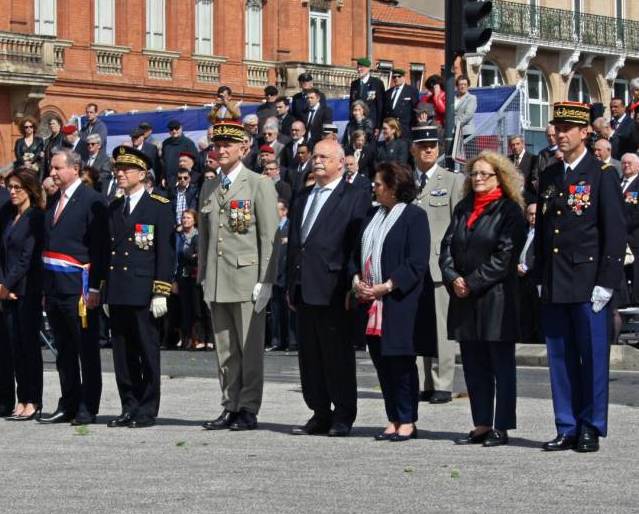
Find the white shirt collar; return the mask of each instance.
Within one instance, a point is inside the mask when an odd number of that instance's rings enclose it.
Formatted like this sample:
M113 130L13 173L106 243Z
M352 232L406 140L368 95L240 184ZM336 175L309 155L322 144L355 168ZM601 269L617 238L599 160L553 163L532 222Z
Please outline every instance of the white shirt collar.
M637 177L638 176L639 176L638 174L636 174L632 176L627 178L625 177L622 178L622 183L623 181L624 180L628 180L627 181L624 187L624 192Z
M240 159L236 164L226 175L230 181L231 185L237 177L242 167L242 163ZM224 174L223 170L221 173Z
M320 186L319 184L316 184L313 191L316 191L320 189L330 190L332 192L338 186L342 179L342 175L339 176L339 177L331 182L324 186Z
M416 168L418 178L422 176L421 175L425 173L429 181L431 179L435 172L437 168L437 163L435 163L426 171L421 170L420 168L416 166L415 170Z
M369 73L362 77L360 78L361 82L365 84L367 84L368 81L370 77L370 75Z
M133 194L129 195L129 212L132 213L134 209L139 202L141 198L145 192L145 188L143 187L138 191L134 192Z
M82 183L81 179L77 178L72 184L65 189L64 194L67 200L69 200L70 199L77 189Z
M617 119L617 123L620 124L625 118L627 114L626 113L622 113L624 114Z
M576 160L571 163L564 161L564 172L566 172L567 168L570 166L571 170L575 170L586 155L588 153L587 149L584 148L583 152Z

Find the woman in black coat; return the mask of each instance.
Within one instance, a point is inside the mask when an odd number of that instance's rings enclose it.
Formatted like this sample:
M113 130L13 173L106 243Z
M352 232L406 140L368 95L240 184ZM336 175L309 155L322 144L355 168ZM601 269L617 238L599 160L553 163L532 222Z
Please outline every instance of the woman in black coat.
M396 118L385 118L382 127L382 132L383 140L378 143L376 153L376 162L396 162L400 164L407 164L409 160L409 146L407 141L402 138L401 128Z
M17 384L17 404L9 420L22 421L34 419L42 409L43 367L39 338L42 310L42 269L41 256L44 233L44 221L42 189L33 172L23 167L8 174L6 183L10 194L10 201L0 210L0 300L2 304L2 312L12 353L14 372Z
M15 161L15 167L17 168L23 165L27 160L34 170L38 171L43 156L44 144L43 139L35 135L38 127L35 119L29 116L25 116L20 122L19 127L22 137L16 140L14 147Z
M369 108L365 101L360 100L356 100L352 103L351 110L351 116L349 121L346 126L342 141L342 146L345 148L349 147L352 143L353 133L357 131L361 131L365 133L366 137L366 143L370 142L373 137L374 129L372 121L368 118L369 112Z
M467 195L455 208L451 222L442 242L439 262L444 282L450 293L448 317L448 337L460 342L463 367L475 428L467 437L457 440L457 444L480 444L494 446L508 444L507 430L516 428L516 387L515 342L519 337L519 327L517 263L526 238L526 223L523 215L519 173L507 158L494 152L486 151L468 163L469 177L466 183Z
M385 430L376 436L376 440L404 441L418 436L416 427L419 389L416 354L424 355L424 340L415 336L416 318L426 315L420 308L424 283L431 284L428 263L430 236L427 216L424 210L412 204L416 194L415 185L409 170L395 163L383 163L378 166L374 184L375 195L380 205L372 214L364 225L355 259L354 292L357 299L368 306L368 321L366 332L369 351L378 375L389 423Z

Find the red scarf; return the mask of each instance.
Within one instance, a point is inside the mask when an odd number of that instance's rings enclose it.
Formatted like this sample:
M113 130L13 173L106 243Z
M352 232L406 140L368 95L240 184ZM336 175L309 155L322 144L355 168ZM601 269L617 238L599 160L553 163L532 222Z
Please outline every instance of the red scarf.
M493 191L481 194L475 194L473 210L467 221L466 225L469 230L471 228L477 220L483 213L489 204L499 199L503 196L503 192L500 186L497 186Z

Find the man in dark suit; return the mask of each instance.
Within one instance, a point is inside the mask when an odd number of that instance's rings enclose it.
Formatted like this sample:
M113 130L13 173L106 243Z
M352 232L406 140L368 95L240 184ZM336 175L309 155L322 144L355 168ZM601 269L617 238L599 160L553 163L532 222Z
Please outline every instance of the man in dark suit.
M281 199L285 201L287 205L290 203L292 192L291 186L285 181L281 180L280 171L280 167L277 161L271 161L264 164L262 171L262 173L268 177L273 181L277 194L278 199Z
M346 150L346 155L354 155L356 160L357 160L359 173L366 176L372 180L374 175L374 167L376 154L375 143L373 142L366 144L366 139L360 135L355 131L351 147Z
M113 151L118 182L125 194L109 205L110 263L107 279L107 302L112 323L114 368L122 409L121 414L107 423L108 427L144 428L154 425L159 410L160 394L160 345L156 320L167 313L167 298L170 294L175 264L171 209L167 198L145 192L144 182L150 163L144 153L130 147L118 146Z
M288 208L291 208L296 194L302 191L307 178L312 169L310 146L305 143L298 146L297 157L298 164L290 167L283 174L282 179L290 185L292 189L292 198Z
M156 169L155 171L157 184L164 184L167 189L173 187L176 181L177 170L181 167L186 167L178 161L186 153L191 154L194 166L197 149L193 141L184 135L181 123L177 120L170 120L167 126L170 134L162 143L162 168L163 174L159 175Z
M580 452L593 452L599 450L599 437L607 436L609 364L609 337L610 301L614 291L622 282L626 240L623 204L618 178L613 168L597 160L586 150L590 110L588 105L575 102L560 102L555 104L553 121L564 160L546 169L540 178L539 196L542 206L536 217L534 280L541 290L542 312L542 328L546 340L557 437L542 446L547 452L574 449Z
M358 162L354 155L347 155L345 158L345 167L344 180L354 186L363 189L370 197L372 194L372 188L371 179L366 175L359 173L358 168Z
M306 121L305 113L307 109L308 105L307 95L310 90L315 89L312 75L308 73L303 73L298 76L298 82L301 90L292 97L291 106L290 111L294 119L299 120ZM324 93L320 92L320 102L322 105L326 105L326 98Z
M12 355L9 343L9 339L3 321L4 317L0 316L0 417L5 417L11 414L15 405L15 387L12 360ZM9 194L5 187L0 186L0 209L9 202Z
M632 153L626 153L621 160L621 165L623 176L621 183L622 194L624 201L624 212L626 220L627 238L627 243L632 253L634 260L632 267L632 299L633 303L639 303L639 178L639 155Z
M385 88L383 82L378 78L371 76L370 71L371 62L367 57L357 58L357 70L359 78L351 82L350 91L350 97L349 112L351 111L352 103L358 99L363 101L369 106L369 114L368 116L377 132L381 129L384 114Z
M63 136L62 147L70 150L81 156L81 166L86 163L89 154L87 144L80 137L76 126L71 124L63 126L62 130Z
M60 190L52 199L45 218L45 234L43 255L45 308L53 333L58 353L56 363L60 380L61 396L56 410L51 416L43 416L39 421L43 423L71 422L75 424L85 424L94 422L99 409L102 386L100 358L98 340L98 318L96 309L100 302L100 290L106 274L107 244L106 202L100 194L83 184L79 178L80 156L66 148L55 152L51 161L50 175Z
M290 104L288 98L284 96L281 96L276 99L275 104L279 126L279 133L283 136L290 138L292 137L291 130L292 125L295 119L289 111L290 109Z
M526 205L526 216L528 223L528 229L527 238L519 258L517 269L519 280L520 309L521 317L520 323L521 331L521 342L526 343L538 343L543 340L540 333L540 304L539 297L536 286L533 279L531 278L534 267L534 247L535 225L537 204L534 202Z
M143 128L136 128L130 133L131 142L131 146L145 154L149 160L151 168L157 178L162 176L161 160L159 156L158 147L144 138L145 132Z
M87 140L88 136L95 134L99 135L103 146L106 148L108 131L106 124L98 118L98 106L94 103L88 103L85 108L86 121L80 133L80 138L85 141Z
M297 120L293 122L290 129L291 139L283 148L279 155L279 161L283 171L298 164L297 155L297 149L300 144L306 143L306 127L302 121Z
M174 226L180 226L183 212L188 209L197 210L198 206L199 191L197 185L191 184L191 171L184 169L179 169L177 176L177 186L168 190L169 198L174 219Z
M319 142L314 146L312 163L316 185L303 190L293 208L288 242L287 291L296 312L298 325L300 373L304 400L314 414L305 425L293 429L293 434L312 434L327 433L331 436L347 436L356 416L357 395L355 373L355 355L353 347L347 343L348 327L346 322L345 301L350 285L348 265L361 224L370 203L370 198L363 189L354 187L342 180L344 156L341 146L335 141L326 139Z
M536 170L536 156L533 155L526 151L524 139L522 135L517 135L509 137L509 146L511 154L509 155L509 159L513 162L522 175L524 181L523 186L525 191L534 191L537 177L534 176L534 170Z
M626 107L623 99L618 97L612 97L610 104L610 109L611 113L610 126L613 132L609 139L612 146L612 158L619 160L626 153L635 153L638 149L633 135L634 129L634 121L626 112Z
M332 110L329 106L320 104L320 93L318 89L311 89L307 94L308 105L303 117L307 134L307 139L312 146L322 138L324 124L333 124L333 114Z
M275 102L278 97L278 88L272 85L269 85L264 88L264 102L259 105L256 110L256 114L258 117L258 133L261 134L265 123L268 118L277 116L277 111Z
M411 130L415 120L415 115L414 110L419 101L419 93L416 88L405 82L405 70L397 68L393 70L392 75L393 87L387 90L385 94L384 114L382 118L391 117L396 118L400 124L403 137L410 138Z
M95 175L100 178L98 182L95 186L96 189L102 192L104 182L109 180L112 175L112 170L111 159L102 149L102 142L98 134L92 134L86 137L86 143L88 150L88 155L84 166L93 168Z

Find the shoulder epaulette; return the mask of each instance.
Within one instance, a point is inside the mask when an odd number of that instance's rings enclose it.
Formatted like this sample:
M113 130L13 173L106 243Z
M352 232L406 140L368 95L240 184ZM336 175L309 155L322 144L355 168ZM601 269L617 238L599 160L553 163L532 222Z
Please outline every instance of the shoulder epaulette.
M155 200L165 204L170 202L169 199L166 198L160 195L153 193L149 195L151 196L150 197Z
M614 167L609 163L605 163L601 168L602 172L604 170L610 169L608 168L614 169Z

